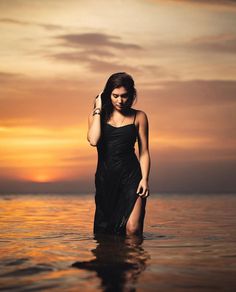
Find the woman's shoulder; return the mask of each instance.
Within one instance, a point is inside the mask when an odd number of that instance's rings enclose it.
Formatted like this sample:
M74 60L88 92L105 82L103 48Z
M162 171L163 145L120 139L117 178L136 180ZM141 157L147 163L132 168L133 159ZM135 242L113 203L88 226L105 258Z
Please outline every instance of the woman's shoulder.
M136 123L136 124L138 127L138 128L142 127L140 128L144 128L148 127L148 120L147 115L143 110L135 109L136 119L135 117Z
M147 114L142 110L137 109L133 109L136 115L136 118L141 119L139 120L146 119L147 119Z

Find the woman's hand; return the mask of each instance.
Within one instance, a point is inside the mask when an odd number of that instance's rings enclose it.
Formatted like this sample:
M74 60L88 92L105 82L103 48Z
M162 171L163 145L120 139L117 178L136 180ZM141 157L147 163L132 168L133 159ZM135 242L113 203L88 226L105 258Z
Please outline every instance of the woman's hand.
M137 193L140 197L145 198L149 196L149 192L148 181L145 179L141 179L139 183L138 190L137 188Z
M102 107L102 103L101 96L102 92L100 92L98 96L97 95L94 101L94 109L97 108L99 108L101 111Z

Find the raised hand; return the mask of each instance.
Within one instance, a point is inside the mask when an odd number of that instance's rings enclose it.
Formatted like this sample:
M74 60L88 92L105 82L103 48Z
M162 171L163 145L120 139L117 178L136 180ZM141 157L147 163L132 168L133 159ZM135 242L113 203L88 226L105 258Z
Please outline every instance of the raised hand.
M101 96L102 92L100 92L99 95L97 95L94 101L94 109L97 108L102 109L102 101Z

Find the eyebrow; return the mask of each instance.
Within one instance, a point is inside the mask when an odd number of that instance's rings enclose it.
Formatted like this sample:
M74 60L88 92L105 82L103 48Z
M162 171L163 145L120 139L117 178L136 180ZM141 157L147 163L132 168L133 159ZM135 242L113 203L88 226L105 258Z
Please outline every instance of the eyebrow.
M119 96L123 96L128 94L128 92L124 93ZM113 95L118 95L120 94L113 93Z

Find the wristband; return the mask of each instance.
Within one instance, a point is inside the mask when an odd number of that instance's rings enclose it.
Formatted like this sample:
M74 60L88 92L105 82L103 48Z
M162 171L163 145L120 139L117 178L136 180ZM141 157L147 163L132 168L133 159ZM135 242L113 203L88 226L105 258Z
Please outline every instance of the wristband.
M101 115L101 113L99 112L93 112L93 116L96 114Z
M101 112L101 109L100 108L96 108L92 111L97 111Z
M95 108L94 111L96 110L100 110L101 112L101 109L99 108Z

